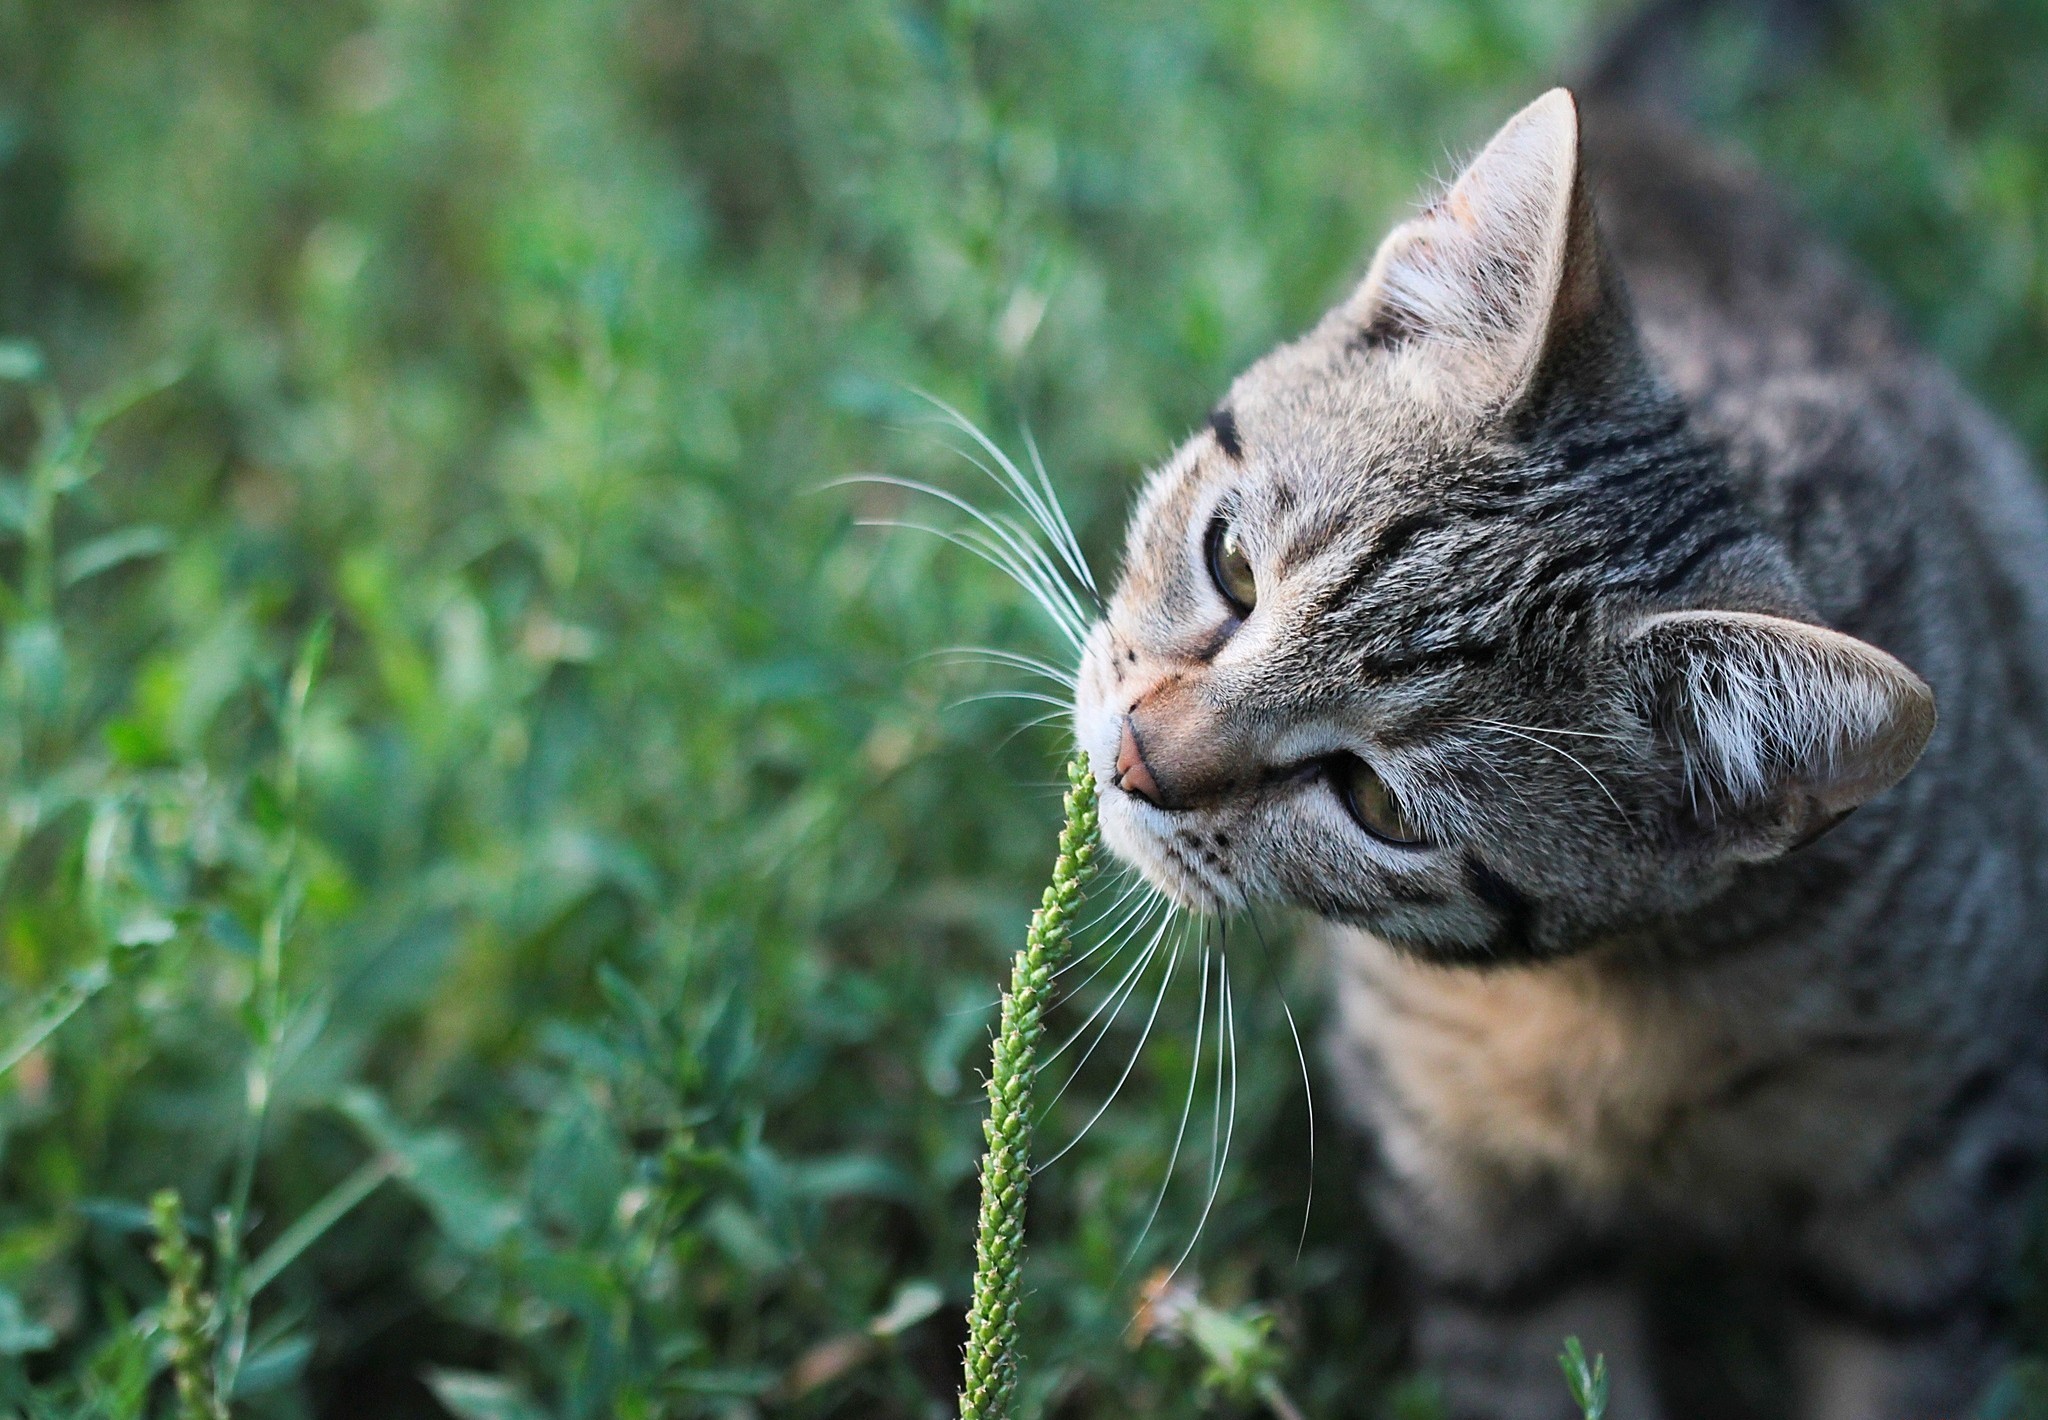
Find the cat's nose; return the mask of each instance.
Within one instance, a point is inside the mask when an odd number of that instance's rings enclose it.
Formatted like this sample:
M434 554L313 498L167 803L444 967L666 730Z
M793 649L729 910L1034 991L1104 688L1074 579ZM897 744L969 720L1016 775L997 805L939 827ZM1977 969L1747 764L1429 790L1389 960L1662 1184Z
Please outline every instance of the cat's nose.
M1160 799L1160 789L1145 758L1135 731L1132 716L1121 717L1118 750L1112 784L1121 790L1156 806Z

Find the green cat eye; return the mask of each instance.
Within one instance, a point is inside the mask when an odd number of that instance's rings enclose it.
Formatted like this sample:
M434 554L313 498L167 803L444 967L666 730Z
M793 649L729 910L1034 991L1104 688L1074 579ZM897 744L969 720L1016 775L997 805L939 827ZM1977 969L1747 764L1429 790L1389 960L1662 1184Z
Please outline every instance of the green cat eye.
M1423 835L1410 821L1392 792L1378 773L1368 764L1356 756L1345 754L1332 759L1330 772L1333 784L1348 813L1370 834L1388 842L1401 845L1414 845L1423 842Z
M1257 602L1257 587L1251 563L1238 541L1234 524L1221 516L1211 523L1207 538L1207 554L1210 574L1217 590L1240 618L1248 616Z

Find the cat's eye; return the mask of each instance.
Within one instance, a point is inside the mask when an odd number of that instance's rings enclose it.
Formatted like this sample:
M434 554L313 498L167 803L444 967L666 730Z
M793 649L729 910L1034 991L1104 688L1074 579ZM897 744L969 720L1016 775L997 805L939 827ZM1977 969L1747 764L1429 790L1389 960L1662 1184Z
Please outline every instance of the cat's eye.
M1211 523L1206 540L1209 571L1216 588L1239 618L1248 617L1257 602L1257 588L1251 562L1238 541L1235 525L1227 518L1219 517Z
M1367 832L1385 841L1400 845L1415 845L1424 841L1422 833L1415 827L1382 777L1365 761L1353 755L1343 754L1329 762L1332 784L1350 815Z

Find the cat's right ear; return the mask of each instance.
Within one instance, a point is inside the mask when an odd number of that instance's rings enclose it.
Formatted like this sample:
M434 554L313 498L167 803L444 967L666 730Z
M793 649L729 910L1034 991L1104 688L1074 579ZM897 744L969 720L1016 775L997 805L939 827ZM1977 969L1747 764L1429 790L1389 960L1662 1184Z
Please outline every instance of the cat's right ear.
M1630 634L1623 649L1650 724L1685 781L1679 806L1688 824L1713 838L1717 850L1741 861L1764 861L1806 843L1905 776L1923 751L1937 719L1933 691L1915 672L1876 646L1823 627L1776 616L1742 612L1684 611L1650 615Z
M1570 92L1559 87L1536 100L1507 122L1441 198L1386 237L1362 283L1337 313L1354 342L1416 357L1437 386L1494 405L1511 404L1540 391L1584 352L1633 354L1625 304L1602 248L1581 167L1579 108Z

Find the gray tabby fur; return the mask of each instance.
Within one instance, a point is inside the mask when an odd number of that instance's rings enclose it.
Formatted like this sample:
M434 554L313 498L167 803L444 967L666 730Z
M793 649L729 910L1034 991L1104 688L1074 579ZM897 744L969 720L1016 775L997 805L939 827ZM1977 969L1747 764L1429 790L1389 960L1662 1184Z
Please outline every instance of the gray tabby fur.
M1567 1415L1554 1358L1567 1331L1609 1355L1620 1420L1659 1414L1633 1279L1666 1250L1713 1248L1769 1274L1795 1302L1798 1414L1820 1420L1923 1420L1961 1413L1999 1361L1996 1317L2048 1136L2048 506L2020 449L1758 185L1652 117L1578 108L1560 89L1515 117L1450 192L1390 236L1355 296L1239 377L1207 427L1150 478L1132 524L1120 584L1083 657L1076 730L1103 774L1103 828L1113 848L1179 902L1208 911L1279 899L1323 918L1339 984L1332 1060L1381 1160L1371 1195L1424 1292L1414 1340L1459 1418ZM1427 840L1415 848L1379 841L1348 815L1325 770L1342 753L1373 764ZM1257 605L1240 621L1208 575L1204 536L1218 515L1231 519L1257 573Z

